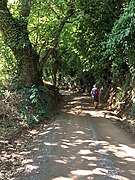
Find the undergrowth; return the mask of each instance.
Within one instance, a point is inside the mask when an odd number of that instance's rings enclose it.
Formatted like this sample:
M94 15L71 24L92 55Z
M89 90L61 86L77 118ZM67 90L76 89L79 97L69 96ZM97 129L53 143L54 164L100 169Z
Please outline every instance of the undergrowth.
M12 126L12 124L16 124L14 122L21 124L26 124L30 125L31 124L35 124L48 119L53 110L53 106L54 102L53 101L53 97L55 96L53 91L49 89L45 86L40 87L36 86L33 86L29 88L25 88L18 90L12 91L14 90L0 90L0 101L1 105L0 110L0 117L2 126L9 127L7 126Z
M51 95L50 97L51 92L49 91L47 87L41 87L33 86L29 89L27 88L23 89L21 93L24 95L22 96L26 99L22 102L22 106L19 107L19 110L21 118L27 121L28 124L37 123L44 120L46 118L48 118L51 112L52 108L51 99Z

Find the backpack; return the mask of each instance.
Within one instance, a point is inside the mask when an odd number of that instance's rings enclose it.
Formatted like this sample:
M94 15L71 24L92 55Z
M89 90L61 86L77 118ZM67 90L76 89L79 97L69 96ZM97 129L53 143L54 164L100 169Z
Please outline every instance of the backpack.
M98 89L97 88L93 88L92 91L92 95L94 96L98 96Z

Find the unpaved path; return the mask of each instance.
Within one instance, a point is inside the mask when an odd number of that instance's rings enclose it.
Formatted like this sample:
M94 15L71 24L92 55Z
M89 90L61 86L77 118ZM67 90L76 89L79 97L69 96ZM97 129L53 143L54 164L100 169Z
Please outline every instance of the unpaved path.
M34 142L29 148L24 150L24 153L27 154L24 161L22 163L22 172L16 176L15 180L85 180L89 179L102 180L111 180L115 179L124 180L135 180L135 141L133 137L122 129L119 124L117 118L109 116L104 117L104 111L102 110L95 111L90 105L90 96L83 94L84 95L74 94L67 94L65 97L65 102L61 111L54 122L47 128L43 131L38 134L37 138L35 138Z

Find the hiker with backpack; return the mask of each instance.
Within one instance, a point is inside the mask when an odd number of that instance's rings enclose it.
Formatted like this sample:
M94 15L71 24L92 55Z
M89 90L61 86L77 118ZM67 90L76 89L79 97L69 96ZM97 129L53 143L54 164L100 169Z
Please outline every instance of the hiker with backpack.
M92 97L93 99L93 103L96 110L98 107L100 94L100 89L97 88L96 84L95 84L92 89L91 92Z

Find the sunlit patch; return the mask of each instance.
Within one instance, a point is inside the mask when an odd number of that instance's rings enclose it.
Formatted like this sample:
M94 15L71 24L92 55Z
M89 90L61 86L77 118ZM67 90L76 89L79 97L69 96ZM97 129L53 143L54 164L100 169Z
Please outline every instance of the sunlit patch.
M89 163L88 166L92 167L93 166L94 167L98 165L94 163Z
M54 178L51 180L73 180L70 178L61 176L59 177Z
M15 2L15 0L8 0L9 3L14 4Z
M109 145L109 142L105 141L96 141L96 143L104 145Z
M77 108L75 109L81 109L81 106L79 105L75 107Z
M105 146L102 148L106 149L106 150L111 152L117 157L123 158L127 161L135 161L135 149L132 148L126 145L120 144L119 146L111 145Z
M83 142L88 143L92 142L92 140L86 140L88 139L84 140L83 141Z
M64 106L65 110L65 111L63 109L63 112L67 111L66 109L71 107L69 106L71 105L66 105Z
M83 155L94 154L89 150L81 150L77 153Z
M71 146L77 146L73 143L63 142L64 145Z
M7 144L8 144L8 141L4 140L0 140L0 143Z
M51 146L56 146L58 144L56 143L51 143L47 142L45 143L44 141L44 145Z
M108 153L108 151L103 149L99 149L99 150L94 151L97 152L100 154L104 154L108 155L107 151Z
M73 100L77 100L77 101L82 99L82 97L74 97Z
M119 151L115 153L114 152L115 156L116 156L121 158L127 156L125 152L121 151Z
M90 111L86 110L82 112L85 112L83 113L90 114L91 117L104 117L104 114L100 111L96 111L88 110Z
M56 127L53 129L61 129L61 127Z
M23 165L33 162L33 160L31 159L26 159L22 161L22 165Z
M40 149L38 148L34 148L33 151L38 151Z
M69 148L69 147L65 145L61 145L61 147L67 149L65 148Z
M111 139L111 137L107 136L106 137L107 139Z
M69 158L73 160L77 158L75 156L71 156L73 157L71 157Z
M22 155L26 155L31 154L31 151L23 151L18 154Z
M68 112L71 114L76 114L74 115L78 114L82 115L82 113L81 109L70 109L72 110Z
M131 170L127 170L132 174L135 175L135 171Z
M125 162L121 161L119 161L117 162L120 164L128 165L127 164L126 160Z
M62 164L66 164L68 163L64 160L55 160L55 162Z
M129 157L131 157L135 158L135 149L132 148L126 145L121 144L120 146L122 147L122 151L123 149ZM121 149L121 148L120 147L120 149Z
M68 104L75 104L79 102L77 101L71 101L73 102L68 102Z
M52 130L54 128L50 127L49 126L48 130Z
M110 151L116 153L118 150L117 151L116 146L112 145L109 145L102 147L108 151Z
M40 133L39 136L41 136L49 133L51 131L45 131L47 132Z
M62 141L69 142L71 140L63 139L62 140Z
M44 157L40 155L35 159L40 159Z
M94 157L85 156L81 156L82 159L90 160L95 161L99 160L97 159L99 158L92 156Z
M76 131L76 133L81 134L86 134L82 131Z
M93 170L77 170L71 171L71 174L74 174L80 176L86 176L94 174L101 175L107 175L105 174L109 171L108 170L101 168L97 168Z
M96 143L95 142L91 143L90 142L89 146L94 146L92 147L96 146Z
M82 139L78 139L74 142L79 143L80 143L80 144L84 142Z
M18 172L22 172L24 169L24 167L20 167L15 170Z
M135 159L131 158L125 158L126 161L135 162Z
M34 130L28 132L33 135L40 133L38 131Z
M105 147L108 147L109 143L106 141L102 141L96 140L91 143L89 144L92 145L96 146L99 145L103 146L108 145Z
M28 172L30 172L39 168L39 166L36 166L28 164L25 166L25 171Z

